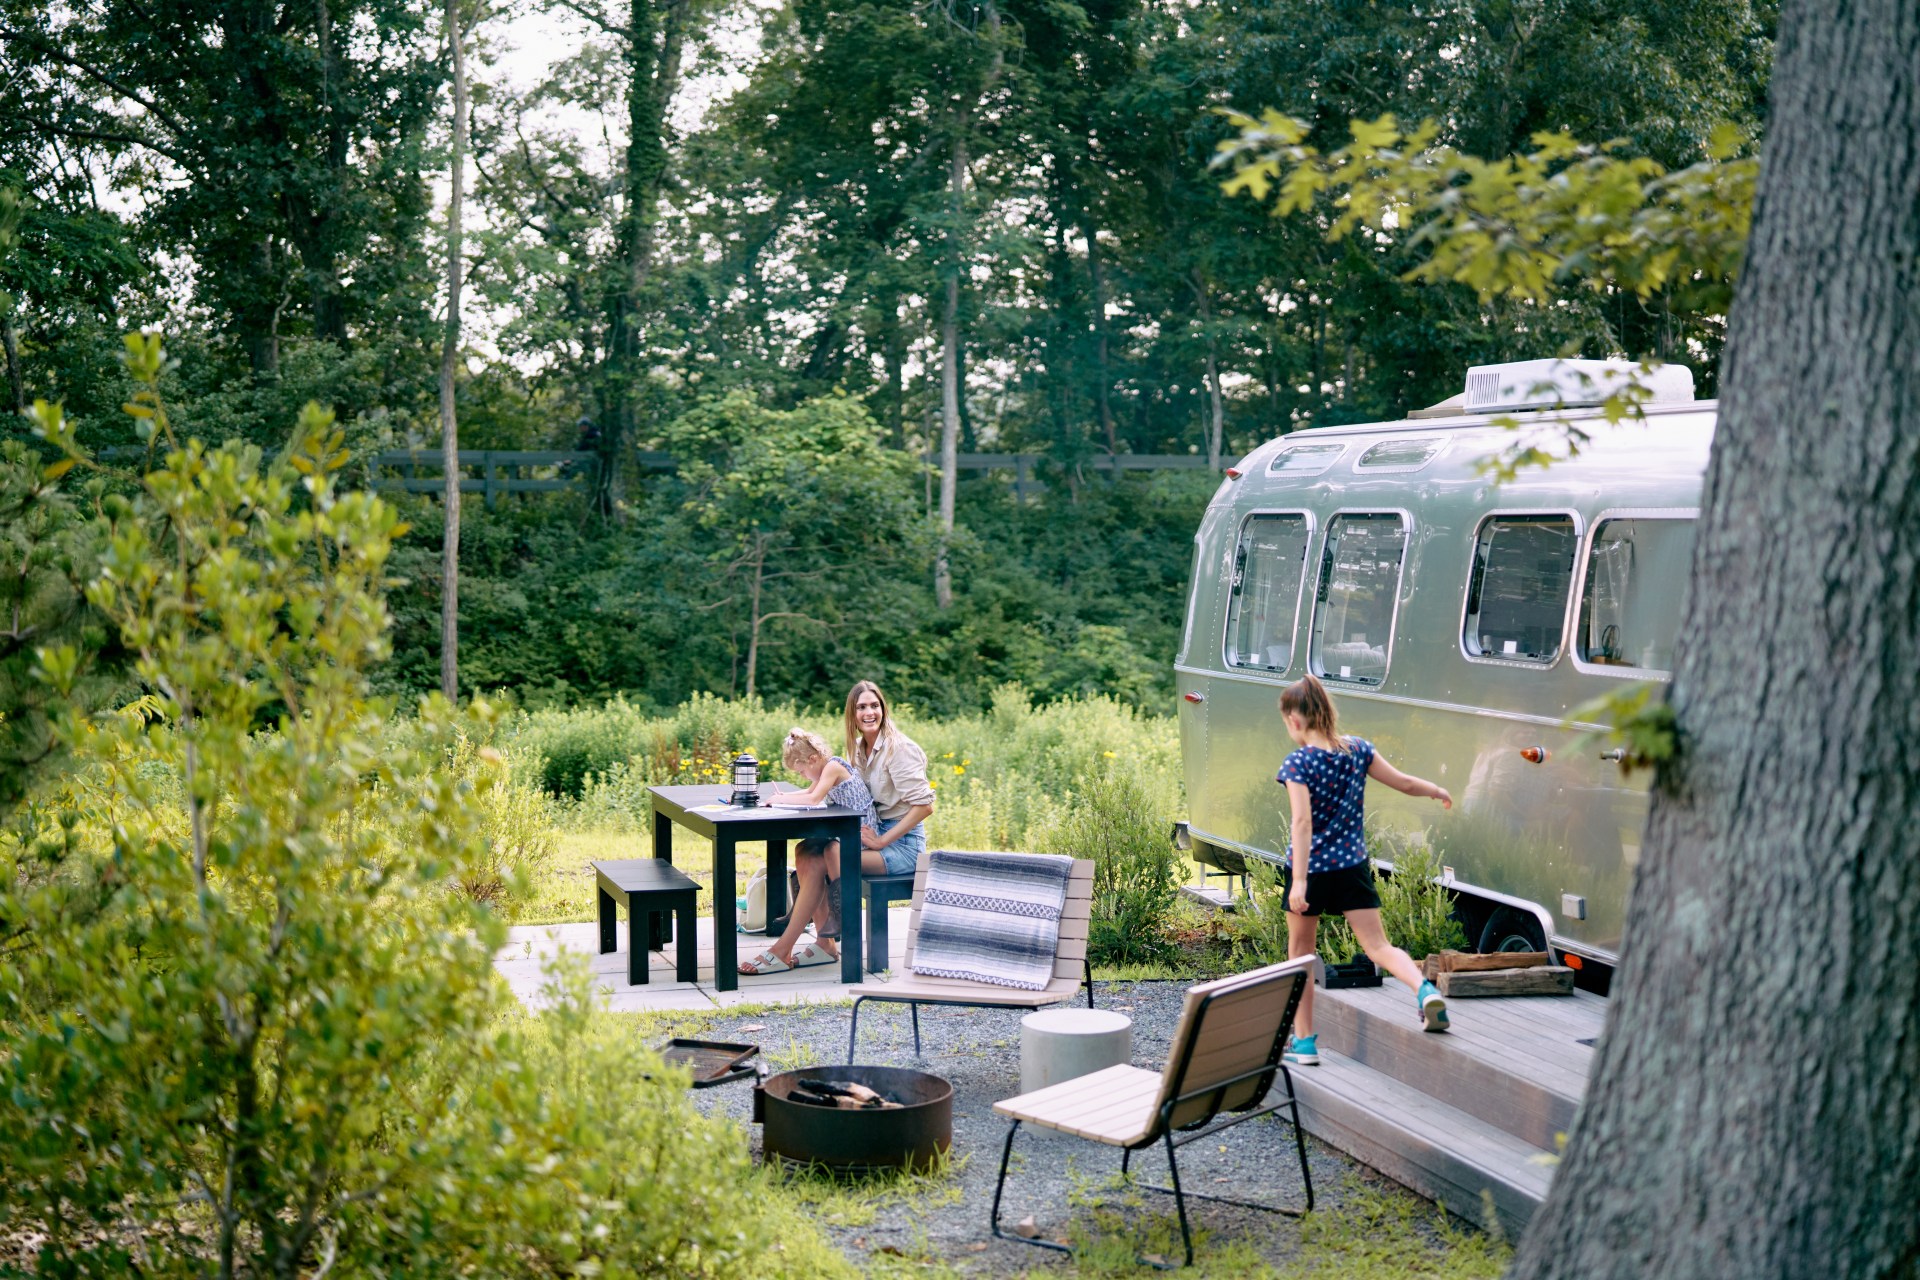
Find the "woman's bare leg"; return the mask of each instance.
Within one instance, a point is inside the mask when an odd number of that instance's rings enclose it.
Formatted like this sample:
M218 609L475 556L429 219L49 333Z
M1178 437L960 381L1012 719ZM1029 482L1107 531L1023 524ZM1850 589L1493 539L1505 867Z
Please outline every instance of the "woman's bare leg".
M863 873L869 875L880 875L886 872L885 858L881 851L862 848L861 864ZM829 875L837 879L840 873L839 862L839 847L837 839L828 845L826 855Z
M1316 946L1318 917L1302 915L1289 911L1287 915L1288 933L1288 954L1290 960L1313 954ZM1313 1036L1313 1012L1314 984L1310 979L1304 986L1294 1022L1294 1034L1301 1038Z
M812 855L799 855L796 859L795 870L800 882L800 887L793 903L786 928L777 940L767 949L784 962L791 963L793 949L824 895L826 868L824 858Z
M1385 934L1378 909L1366 909L1347 912L1346 919L1368 957L1380 968L1390 973L1417 993L1424 979L1420 969L1403 949L1392 945Z

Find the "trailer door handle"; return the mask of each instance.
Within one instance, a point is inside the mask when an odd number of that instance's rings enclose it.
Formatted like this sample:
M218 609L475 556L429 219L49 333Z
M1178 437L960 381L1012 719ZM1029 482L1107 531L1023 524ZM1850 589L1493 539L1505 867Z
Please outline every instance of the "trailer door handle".
M1205 694L1194 691L1189 691L1183 695L1187 702L1196 704L1203 703L1206 699Z
M1603 761L1618 763L1625 759L1626 752L1624 747L1617 747L1601 753L1598 757Z

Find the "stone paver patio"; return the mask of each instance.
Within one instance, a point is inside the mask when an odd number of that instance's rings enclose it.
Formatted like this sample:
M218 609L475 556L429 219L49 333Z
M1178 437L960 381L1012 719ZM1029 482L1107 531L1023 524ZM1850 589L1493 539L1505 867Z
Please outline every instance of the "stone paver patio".
M713 918L698 919L698 981L691 983L676 982L672 953L650 952L649 983L634 987L626 984L628 927L623 914L619 923L620 949L604 955L597 953L598 926L592 922L518 926L509 930L509 942L495 956L495 965L522 1004L537 1009L549 961L563 950L586 955L610 1011L704 1010L744 1005L829 1003L849 998L848 989L838 981L839 965L822 965L762 976L742 975L737 991L721 992L714 988ZM903 964L909 912L904 905L889 912L890 964ZM756 956L770 940L758 934L742 934L738 943L742 959Z

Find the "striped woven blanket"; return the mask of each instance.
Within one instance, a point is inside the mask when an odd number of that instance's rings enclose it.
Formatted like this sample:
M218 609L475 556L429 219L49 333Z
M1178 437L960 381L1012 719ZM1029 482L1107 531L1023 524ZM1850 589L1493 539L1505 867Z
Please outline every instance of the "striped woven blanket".
M1074 860L1066 856L939 851L931 852L911 970L921 976L966 979L1019 989L1045 989L1053 975L1061 915Z

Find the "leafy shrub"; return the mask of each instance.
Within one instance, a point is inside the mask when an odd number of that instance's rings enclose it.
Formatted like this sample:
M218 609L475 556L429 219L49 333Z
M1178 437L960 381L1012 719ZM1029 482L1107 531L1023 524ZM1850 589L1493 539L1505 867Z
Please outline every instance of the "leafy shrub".
M527 755L541 758L541 782L550 794L563 797L579 797L588 774L604 773L627 763L642 751L645 741L645 718L619 696L600 707L534 711L526 714L507 730L508 737Z
M408 1178L386 1184L342 1239L342 1251L362 1274L680 1277L750 1277L783 1273L776 1260L791 1249L822 1255L811 1227L779 1212L751 1161L747 1136L734 1122L700 1114L689 1101L684 1075L634 1043L626 1020L594 1012L585 962L576 957L555 967L542 996L545 1012L503 1019L480 1055L443 1059L430 1086L411 1091L407 1102L442 1114L394 1115L395 1124L418 1125L428 1136ZM828 1274L853 1270L833 1258Z
M1107 767L1093 774L1033 831L1034 850L1095 860L1090 955L1095 964L1150 964L1166 960L1172 949L1168 934L1178 890L1178 857L1169 840L1167 817L1154 806L1151 791L1131 768Z
M211 452L173 439L155 390L163 360L157 338L129 340L139 417L169 445L162 465L101 502L102 567L87 592L126 640L148 694L135 713L88 714L66 698L82 662L70 647L44 652L40 676L60 699L71 768L13 814L0 849L0 1238L33 1240L38 1275L496 1275L755 1276L787 1241L809 1252L809 1275L836 1272L809 1226L767 1217L737 1129L696 1116L679 1078L590 1016L583 970L548 995L555 1009L543 1018L511 1017L491 960L505 935L496 915L453 890L488 862L536 856L544 820L522 797L496 809L466 775L504 767L459 738L443 701L426 703L413 749L393 749L392 706L370 696L368 670L386 649L388 557L400 521L379 497L335 490L344 452L325 412L309 407L285 459L265 470L258 450L235 443ZM43 411L42 429L75 462L86 462L58 410Z

